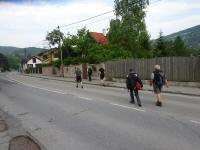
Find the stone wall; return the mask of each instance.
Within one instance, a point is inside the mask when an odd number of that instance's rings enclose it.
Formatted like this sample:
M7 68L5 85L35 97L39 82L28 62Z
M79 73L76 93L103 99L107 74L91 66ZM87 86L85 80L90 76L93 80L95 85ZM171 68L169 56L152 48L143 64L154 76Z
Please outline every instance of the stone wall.
M70 65L68 66L64 66L64 77L69 77L74 78L75 76L75 67L77 67L81 69L82 72L82 65Z
M103 63L99 64L88 64L74 65L64 66L63 69L64 73L64 77L73 78L75 77L75 67L81 68L79 69L82 71L82 75L84 79L85 79L89 78L87 76L87 69L88 67L92 67L93 70L92 79L96 79L99 80L99 74L100 74L99 70L101 67L105 69L105 73L107 72L105 66L105 64ZM59 70L59 68L48 66L50 67L42 67L42 74L46 76L61 76L62 72L61 74L61 67ZM108 79L106 74L105 77L106 78Z
M93 69L92 79L99 79L99 70L102 66L105 70L105 64L101 63L103 64L89 64L73 65L65 66L64 69L64 77L73 77L71 78L75 77L74 71L75 73L75 67L79 67L81 70L83 74L83 78L86 79L87 79L87 69L88 67L92 67Z
M50 67L52 66L48 67L42 67L42 74L46 76L61 76L60 69L55 67Z

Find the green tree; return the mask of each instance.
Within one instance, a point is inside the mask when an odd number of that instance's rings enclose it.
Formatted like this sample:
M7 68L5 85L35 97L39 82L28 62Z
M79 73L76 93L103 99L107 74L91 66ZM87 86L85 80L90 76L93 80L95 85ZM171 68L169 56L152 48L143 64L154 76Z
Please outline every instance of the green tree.
M158 57L162 56L161 57L169 56L173 55L172 47L173 43L172 41L168 41L164 38L162 30L161 32L160 30L159 37L156 41L155 45L154 56L160 56Z
M63 54L63 58L70 57L74 55L73 47L74 43L72 39L72 35L68 34L68 36L64 39L62 47Z
M85 27L83 28L79 30L78 30L76 35L70 35L64 40L64 44L65 48L71 56L72 54L74 55L82 57L80 58L85 58L87 56L88 52L88 50L94 42L89 35L89 29L88 31Z
M200 56L200 48L198 49L190 49L192 57L193 56Z
M16 56L12 55L8 55L7 57L10 68L10 69L14 70L18 70L20 66L20 58Z
M174 56L189 56L191 53L192 52L188 49L183 40L180 36L177 36L173 44L173 49L172 47Z
M2 72L7 71L11 70L10 69L10 68L7 57L0 53L0 68Z
M111 60L126 59L131 57L131 52L126 50L121 47L120 47L117 45L112 45L114 44L110 45L104 46L98 44L94 44L88 51L87 61L90 63L97 63L105 61Z
M62 32L61 33L59 29L55 29L52 31L47 33L46 37L46 41L47 40L50 47L51 49L51 46L55 46L59 47L59 42L62 42L64 38L64 34Z
M121 38L121 23L119 19L112 19L110 22L110 27L107 37L108 35L108 38L111 44L118 44L120 43L122 39Z
M115 0L115 13L118 18L120 18L120 20L118 19L114 21L113 19L110 24L110 29L108 34L109 40L110 38L112 42L113 40L115 44L122 45L120 46L125 48L123 49L129 50L132 52L133 56L137 57L135 52L140 50L139 49L144 47L146 46L140 44L143 44L149 41L148 38L150 36L145 36L145 38L144 39L144 35L148 35L147 30L146 32L145 15L146 15L144 10L147 6L149 4L148 0L139 0L141 1L135 0ZM116 30L116 35L115 33Z

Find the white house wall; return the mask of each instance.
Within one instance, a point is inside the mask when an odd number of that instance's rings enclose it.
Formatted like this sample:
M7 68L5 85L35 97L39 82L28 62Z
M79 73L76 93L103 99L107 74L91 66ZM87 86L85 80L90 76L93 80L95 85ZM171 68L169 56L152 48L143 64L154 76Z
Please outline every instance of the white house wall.
M32 67L35 68L36 66L36 64L42 64L42 60L41 62L40 60L36 58L36 63L33 63L33 58L31 59L26 63L34 66Z
M23 64L23 70L26 70L27 68L27 64Z

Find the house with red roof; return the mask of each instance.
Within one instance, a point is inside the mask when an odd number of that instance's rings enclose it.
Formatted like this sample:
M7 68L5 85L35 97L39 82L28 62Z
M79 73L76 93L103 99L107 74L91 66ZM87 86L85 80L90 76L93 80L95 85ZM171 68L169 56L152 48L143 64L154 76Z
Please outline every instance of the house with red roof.
M96 43L103 45L105 45L109 44L109 40L108 39L103 33L93 32L89 32L90 37L95 40Z

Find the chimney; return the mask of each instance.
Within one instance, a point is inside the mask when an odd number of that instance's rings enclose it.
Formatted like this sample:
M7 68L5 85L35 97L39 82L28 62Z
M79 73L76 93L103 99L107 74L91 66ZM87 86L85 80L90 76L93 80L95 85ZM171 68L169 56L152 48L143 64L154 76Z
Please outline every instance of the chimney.
M103 35L106 36L107 32L105 28L102 30Z

